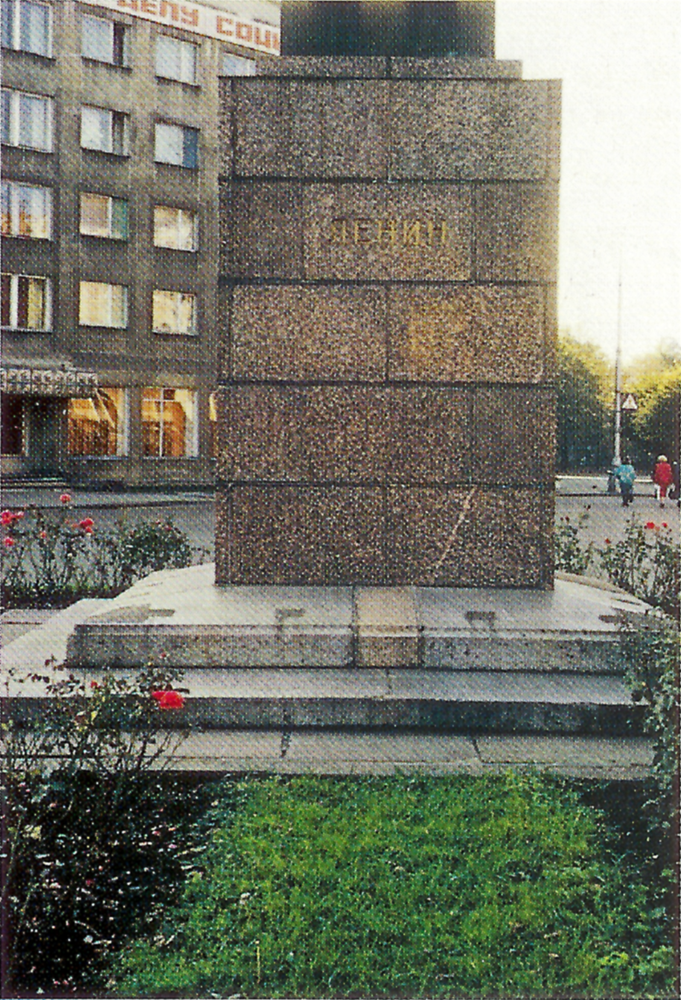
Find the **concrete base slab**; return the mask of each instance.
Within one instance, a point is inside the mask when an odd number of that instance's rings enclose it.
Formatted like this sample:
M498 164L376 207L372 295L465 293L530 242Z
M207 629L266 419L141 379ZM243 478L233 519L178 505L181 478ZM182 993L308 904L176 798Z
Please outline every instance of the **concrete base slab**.
M212 563L185 569L154 573L113 600L105 611L77 624L68 645L68 660L73 666L142 666L161 657L171 665L181 667L277 667L354 668L398 667L439 670L548 671L619 673L622 668L617 639L618 623L625 617L644 616L648 607L629 595L558 578L554 591L449 588L277 587L214 587Z

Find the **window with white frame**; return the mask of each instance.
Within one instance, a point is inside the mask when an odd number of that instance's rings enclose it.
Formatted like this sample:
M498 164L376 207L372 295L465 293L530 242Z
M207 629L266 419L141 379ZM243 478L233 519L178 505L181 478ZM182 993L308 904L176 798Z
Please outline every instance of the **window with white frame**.
M52 151L52 132L53 102L50 97L2 88L2 108L1 139L3 144L33 149L48 152Z
M128 114L108 109L91 106L83 106L81 110L81 148L122 155L128 155Z
M128 454L129 399L127 390L118 387L103 387L98 389L93 398L73 398L69 400L68 413L67 451L70 456L122 457Z
M155 127L155 162L170 164L196 170L198 166L198 137L199 133L197 129L185 126L157 123Z
M52 193L50 188L3 180L1 186L1 223L2 235L36 239L50 239L52 227Z
M50 4L33 0L2 0L2 47L50 57L52 53L52 13Z
M195 85L197 76L198 46L190 42L165 35L159 35L156 40L155 59L155 72L158 77L174 80Z
M127 66L126 37L126 26L116 21L84 14L82 21L81 44L81 53L83 57L119 66Z
M218 454L218 429L217 396L215 392L209 393L209 409L208 413L209 417L210 441L210 454L214 459Z
M255 76L257 72L257 64L255 60L244 58L225 52L222 57L221 71L220 75L227 76Z
M13 329L46 332L51 329L51 307L52 303L51 282L48 277L3 273L2 278L1 306L2 326Z
M196 294L176 291L153 289L153 308L152 327L154 333L189 335L195 335L197 331L196 324Z
M81 281L79 299L79 325L105 327L122 329L127 327L128 319L128 286L99 282Z
M124 240L128 239L128 199L117 198L83 191L80 196L80 234L111 239Z
M167 206L155 205L154 210L154 245L177 250L196 251L198 243L198 212Z
M178 458L197 457L198 450L197 394L194 390L148 387L143 389L142 404L142 453L144 457L163 458Z

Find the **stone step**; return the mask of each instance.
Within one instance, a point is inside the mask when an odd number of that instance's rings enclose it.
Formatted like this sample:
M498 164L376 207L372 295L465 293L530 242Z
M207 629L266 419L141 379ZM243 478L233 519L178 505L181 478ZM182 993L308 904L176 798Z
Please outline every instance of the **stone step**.
M184 709L166 712L164 722L168 728L188 728L199 731L239 729L248 730L280 728L292 730L337 729L373 731L388 730L475 733L569 733L625 735L641 731L642 707L633 704L623 681L618 677L575 674L519 672L325 669L189 669L177 688L185 694ZM14 713L22 718L38 717L46 701L42 685L25 682L8 690ZM104 669L83 670L87 682L101 683ZM127 675L130 670L116 670L116 674Z

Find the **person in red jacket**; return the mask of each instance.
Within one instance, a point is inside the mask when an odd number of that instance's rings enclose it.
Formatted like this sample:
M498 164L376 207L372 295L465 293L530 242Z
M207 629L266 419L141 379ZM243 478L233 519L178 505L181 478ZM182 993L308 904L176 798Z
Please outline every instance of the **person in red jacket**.
M672 469L665 455L660 455L657 459L652 478L655 485L657 499L660 501L660 507L664 507L664 502L666 498L668 488L673 482L673 476Z

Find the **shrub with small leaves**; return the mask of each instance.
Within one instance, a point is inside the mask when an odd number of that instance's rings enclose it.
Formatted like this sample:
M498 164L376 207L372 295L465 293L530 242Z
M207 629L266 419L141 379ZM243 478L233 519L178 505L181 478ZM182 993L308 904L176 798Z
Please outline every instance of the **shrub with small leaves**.
M593 559L593 543L583 546L580 539L580 530L584 528L588 520L588 509L580 513L575 523L572 523L567 515L560 517L555 530L554 550L555 568L569 573L580 574L585 574Z
M166 906L177 897L190 851L184 849L185 833L200 803L200 791L164 774L183 737L181 730L165 731L165 708L182 709L185 701L177 687L182 677L176 670L150 667L126 678L105 673L96 680L80 677L48 661L43 672L10 679L14 695L25 690L26 697L6 701L2 726L3 775L2 918L7 943L4 991L67 991L97 983L108 954L136 931L155 929ZM40 712L31 709L34 697L40 697ZM159 704L158 692L168 705Z

